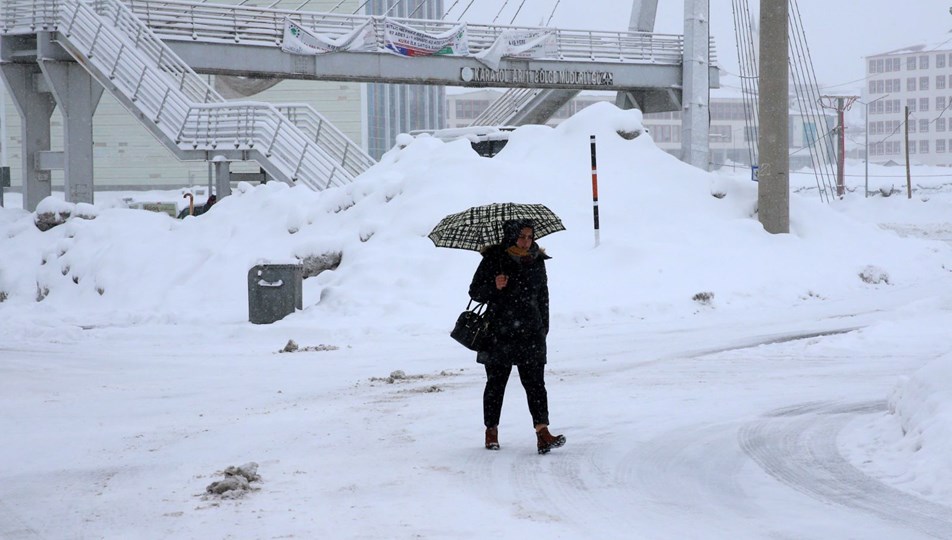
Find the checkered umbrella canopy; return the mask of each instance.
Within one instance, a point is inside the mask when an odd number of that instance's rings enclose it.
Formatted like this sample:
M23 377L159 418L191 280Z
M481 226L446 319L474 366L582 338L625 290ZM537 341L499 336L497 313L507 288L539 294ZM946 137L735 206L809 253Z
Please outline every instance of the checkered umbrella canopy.
M428 235L436 247L443 247L478 251L485 246L500 243L503 239L503 223L512 220L531 220L534 225L534 235L536 239L565 229L560 219L548 208L541 204L495 203L489 205L473 207L464 211L444 217Z

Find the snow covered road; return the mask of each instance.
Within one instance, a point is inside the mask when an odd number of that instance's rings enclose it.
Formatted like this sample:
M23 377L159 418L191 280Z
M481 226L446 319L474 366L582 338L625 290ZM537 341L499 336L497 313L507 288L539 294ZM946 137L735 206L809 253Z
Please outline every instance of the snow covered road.
M851 420L884 414L884 398L899 375L919 361L880 344L895 323L875 309L866 314L795 323L790 320L748 325L695 320L653 328L640 321L568 328L552 340L548 381L554 429L566 433L569 444L547 456L537 456L521 386L513 375L500 428L501 452L481 448L480 403L483 374L471 358L443 335L391 336L332 335L290 323L248 329L241 325L218 332L174 327L73 330L48 343L51 334L39 333L3 350L3 368L0 427L7 441L0 452L0 538L485 538L522 538L547 534L565 538L952 538L952 510L864 475L841 455L837 435ZM250 461L260 463L261 487L238 500L211 500L202 494L218 470ZM309 345L331 344L338 350L277 354L289 336ZM398 369L407 377L387 378Z

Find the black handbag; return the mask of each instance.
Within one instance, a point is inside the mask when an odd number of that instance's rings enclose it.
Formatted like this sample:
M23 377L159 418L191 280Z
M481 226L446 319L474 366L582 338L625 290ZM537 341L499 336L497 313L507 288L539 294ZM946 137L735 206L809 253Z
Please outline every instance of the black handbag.
M451 337L468 349L478 352L484 350L488 340L489 328L489 320L485 312L485 303L478 303L475 307L471 307L473 300L471 299L466 308L459 316L453 329L450 334Z

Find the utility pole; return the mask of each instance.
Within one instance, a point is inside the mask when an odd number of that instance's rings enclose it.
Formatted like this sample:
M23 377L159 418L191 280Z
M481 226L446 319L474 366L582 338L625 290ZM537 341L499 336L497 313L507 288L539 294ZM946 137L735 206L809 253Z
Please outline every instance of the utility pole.
M864 106L865 133L864 140L865 152L864 150L865 173L865 178L864 182L865 190L865 197L868 198L869 194L869 185L868 181L869 175L869 137L870 133L869 126L869 105L873 104L889 96L891 94L886 94L876 99L869 102L864 102L860 101Z
M788 80L789 68L788 45L788 0L761 0L760 30L759 102L758 154L760 159L758 174L758 217L766 231L773 234L789 233L789 85Z
M822 107L836 110L837 114L837 127L834 129L837 134L838 147L837 158L837 195L841 198L845 195L845 190L845 113L860 96L820 96Z
M908 106L905 107L904 124L904 146L907 186L907 198L911 199L911 176L909 156L909 123L910 111Z

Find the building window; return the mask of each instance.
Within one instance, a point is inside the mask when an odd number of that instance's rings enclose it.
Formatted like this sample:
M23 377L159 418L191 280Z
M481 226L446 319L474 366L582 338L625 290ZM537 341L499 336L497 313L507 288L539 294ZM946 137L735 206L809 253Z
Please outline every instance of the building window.
M946 76L944 75L938 75L940 76L936 76L936 83L935 88L938 90L945 89L946 87Z
M919 143L919 153L922 154L926 154L930 153L930 148L929 141L927 140L920 140Z
M916 91L916 78L911 77L906 79L906 90L911 92L912 91Z
M929 99L927 98L920 98L918 107L920 112L928 111L929 109Z
M869 73L876 73L876 60L869 60L868 65L868 69Z
M908 70L915 70L916 68L916 57L914 56L909 56L911 57L907 57L906 68Z
M917 141L910 141L909 144L908 149L908 153L911 154L916 154L917 149L918 145L917 146Z
M728 143L732 142L732 127L729 125L715 125L711 124L710 129L711 143Z
M938 139L940 140L936 140L936 142L935 149L936 153L945 153L946 151L946 140L944 139Z
M929 67L929 56L927 55L922 55L920 56L919 57L919 69L928 69Z
M943 111L946 107L946 97L944 96L937 96L935 100L935 110L939 111Z
M657 126L653 126L650 130L653 139L657 142L668 142L673 143L680 142L680 130L679 126L665 125L659 125Z
M909 98L911 99L907 99L906 106L908 108L909 112L916 112L917 99L913 98Z
M929 77L920 77L919 80L919 90L921 91L925 91L929 90Z
M919 120L919 132L922 133L928 133L929 131L930 121L927 119L923 119Z
M474 119L480 115L489 105L489 100L465 100L461 99L456 101L455 111L456 111L456 119Z
M940 117L936 119L936 124L935 128L936 132L945 132L946 130L946 118L944 117Z
M917 122L914 120L910 120L908 124L908 131L911 133L915 133L917 129Z
M942 54L938 54L936 57L936 61L935 66L937 68L944 68L946 65L946 56L943 52ZM938 147L937 150L938 152Z
M889 71L893 71L897 72L901 71L901 59L897 57L892 59L892 69ZM952 54L950 54L950 57L952 57Z

